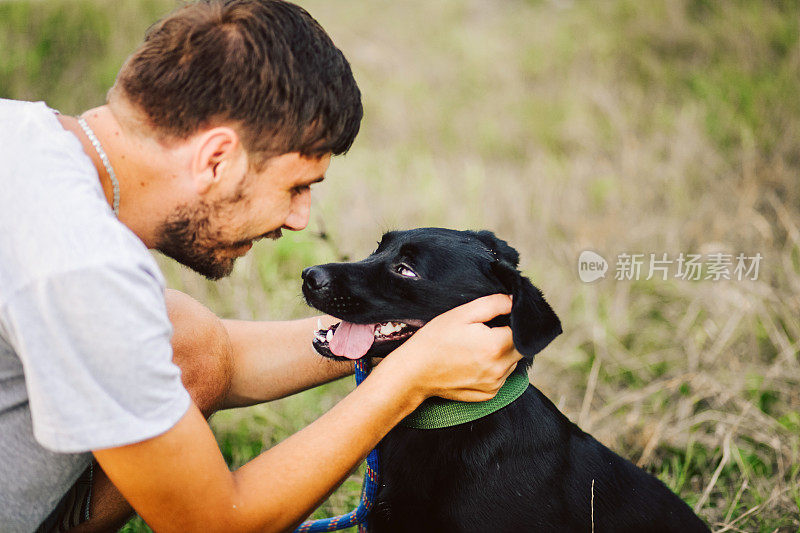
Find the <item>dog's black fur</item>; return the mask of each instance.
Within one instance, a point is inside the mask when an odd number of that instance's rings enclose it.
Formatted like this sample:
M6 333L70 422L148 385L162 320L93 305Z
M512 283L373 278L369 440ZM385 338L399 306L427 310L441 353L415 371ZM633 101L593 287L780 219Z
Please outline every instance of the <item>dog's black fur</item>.
M509 406L474 422L436 430L426 430L397 426L380 443L381 487L369 521L372 532L515 532L531 531L564 532L700 532L709 530L687 505L656 478L617 455L568 420L539 390L530 385L524 394ZM516 349L525 357L520 364L529 367L535 355L561 333L561 323L538 289L517 271L518 252L489 232L453 231L434 227L385 234L376 251L361 262L321 265L305 270L303 291L309 305L350 322L366 324L391 320L425 322L442 312L481 296L501 292L513 295L512 315L493 321L495 326L509 319ZM367 356L385 355L400 343L375 344ZM322 355L334 356L318 339L314 345Z

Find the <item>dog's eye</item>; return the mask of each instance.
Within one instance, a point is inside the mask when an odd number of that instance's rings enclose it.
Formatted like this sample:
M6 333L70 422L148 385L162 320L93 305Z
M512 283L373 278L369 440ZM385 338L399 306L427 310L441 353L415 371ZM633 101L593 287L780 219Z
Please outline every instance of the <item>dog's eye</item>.
M394 267L394 271L398 274L404 277L413 278L419 278L415 271L410 268L410 267L402 262Z

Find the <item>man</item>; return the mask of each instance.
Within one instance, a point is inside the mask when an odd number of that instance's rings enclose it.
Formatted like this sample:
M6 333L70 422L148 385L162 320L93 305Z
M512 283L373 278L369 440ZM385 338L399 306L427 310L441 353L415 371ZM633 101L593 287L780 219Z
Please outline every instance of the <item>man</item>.
M291 529L313 510L395 424L431 395L470 401L492 398L518 360L508 328L488 328L482 323L511 309L508 296L485 297L436 318L379 365L364 383L314 423L234 472L228 470L205 419L214 410L272 400L352 373L352 364L321 362L310 345L316 319L279 323L222 321L188 296L164 289L164 281L147 248L157 249L214 280L230 273L234 262L260 237L279 238L281 229L301 230L308 224L311 185L322 180L332 156L348 150L358 130L362 114L360 95L345 58L305 10L275 0L220 0L187 5L155 25L121 70L106 104L76 117L59 116L41 103L0 101L0 184L0 463L0 528L4 531L102 531L119 527L135 509L156 531L279 531Z

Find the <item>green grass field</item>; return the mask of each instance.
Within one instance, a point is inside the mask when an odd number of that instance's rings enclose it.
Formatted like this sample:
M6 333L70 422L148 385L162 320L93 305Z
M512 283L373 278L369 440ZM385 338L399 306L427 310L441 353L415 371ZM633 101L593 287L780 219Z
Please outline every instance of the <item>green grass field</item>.
M557 0L313 1L301 3L320 21L351 62L364 97L365 120L351 153L334 161L324 184L316 188L311 227L276 242L259 243L228 279L212 284L166 259L159 259L171 287L189 292L224 317L264 320L310 315L300 296L299 272L306 265L368 254L383 230L431 225L493 230L521 251L523 269L542 290L562 319L565 333L538 356L530 378L572 419L612 449L660 477L718 531L800 531L800 29L800 6L797 1L715 0ZM68 114L101 104L119 66L151 22L176 4L168 0L126 1L0 2L0 98L41 99ZM272 404L215 414L212 425L226 459L233 469L314 420L353 387L350 378ZM605 279L586 285L577 277L577 255L590 248L612 262L620 253L743 253L763 255L757 281L614 280L613 266ZM361 474L355 473L315 515L321 517L350 510L358 498ZM143 522L134 519L124 531L147 531Z

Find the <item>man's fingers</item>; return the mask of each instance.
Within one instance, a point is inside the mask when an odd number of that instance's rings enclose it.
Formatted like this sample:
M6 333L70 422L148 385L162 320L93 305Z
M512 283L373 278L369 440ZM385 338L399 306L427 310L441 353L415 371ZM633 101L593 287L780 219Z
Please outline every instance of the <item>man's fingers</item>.
M516 366L517 362L521 360L523 356L515 348L513 341L513 335L510 327L502 327L492 328L489 332L498 344L498 352L502 354L500 359L509 365L504 377L505 380L513 371Z
M506 381L516 368L516 361L507 368L504 374L498 381L495 388L494 386L491 390L484 389L474 389L460 392L459 401L476 402L489 400L495 396Z
M510 366L502 378L502 382L505 383L509 376L513 373L516 368L516 362Z
M513 334L511 328L507 325L502 327L496 327L489 330L488 334L497 344L499 351L506 351L510 350L514 347L513 342Z
M499 315L510 314L512 306L511 296L503 294L495 294L476 299L460 306L454 310L464 319L470 323L480 323L489 321Z

